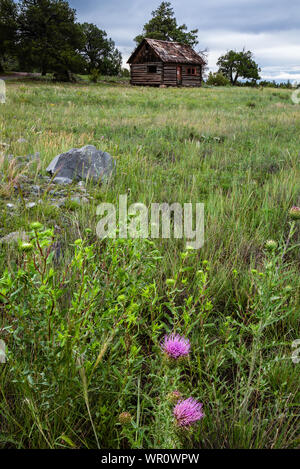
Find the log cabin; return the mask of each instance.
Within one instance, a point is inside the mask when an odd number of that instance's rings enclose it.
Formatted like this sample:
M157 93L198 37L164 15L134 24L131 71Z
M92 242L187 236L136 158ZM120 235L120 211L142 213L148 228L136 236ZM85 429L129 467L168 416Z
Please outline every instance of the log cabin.
M131 78L130 84L134 85L159 86L163 87L170 86L190 86L199 87L202 83L203 68L206 64L203 58L198 54L188 45L176 42L167 41L145 38L139 45L127 61L130 64Z

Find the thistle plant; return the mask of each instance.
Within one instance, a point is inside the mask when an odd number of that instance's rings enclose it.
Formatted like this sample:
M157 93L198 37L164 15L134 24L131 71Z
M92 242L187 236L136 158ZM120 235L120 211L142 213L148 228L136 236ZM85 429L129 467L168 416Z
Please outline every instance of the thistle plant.
M184 358L188 356L190 351L190 344L189 340L182 336L178 334L173 333L166 336L161 344L161 349L167 358L168 359L176 361L179 359Z
M173 414L176 420L176 424L180 427L188 427L197 422L203 418L204 414L202 409L203 405L193 398L191 397L184 400L180 400L176 405L173 410Z

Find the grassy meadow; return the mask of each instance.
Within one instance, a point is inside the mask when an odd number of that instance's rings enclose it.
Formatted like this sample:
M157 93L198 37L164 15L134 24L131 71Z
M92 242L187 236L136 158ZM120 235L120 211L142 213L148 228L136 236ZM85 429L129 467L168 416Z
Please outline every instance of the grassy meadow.
M30 81L7 83L7 103L0 106L0 238L18 230L28 232L31 245L0 243L0 338L7 344L7 362L0 365L0 448L299 448L299 364L292 362L292 342L299 338L299 247L300 221L290 219L289 208L300 205L299 161L300 106L292 103L290 90L241 88L162 89L130 86L125 82L65 85ZM99 240L96 235L96 206L102 202L118 203L120 194L127 194L129 203L205 203L205 245L200 250L186 251L184 240L135 239ZM53 206L52 199L61 188L41 178L53 157L72 148L89 144L108 152L117 160L116 173L109 184L100 186L86 185L89 203L75 203L71 196L80 190L70 185L63 188L70 200L63 208ZM172 396L174 390L203 402L204 418L190 429L180 432L174 423ZM191 351L188 359L176 364L167 362L160 351L160 343L164 335L172 330L190 339ZM41 157L20 165L5 155L23 156L38 152ZM42 195L34 197L28 188L33 184L43 188ZM267 249L266 240L277 241L275 249ZM125 412L131 413L126 424L118 417ZM36 202L35 207L27 208L28 201Z

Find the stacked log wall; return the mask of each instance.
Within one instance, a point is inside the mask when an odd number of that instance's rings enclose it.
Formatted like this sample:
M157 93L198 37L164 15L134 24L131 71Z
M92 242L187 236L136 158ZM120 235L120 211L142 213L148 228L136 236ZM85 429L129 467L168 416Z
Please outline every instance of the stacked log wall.
M164 73L163 84L167 86L177 86L177 65L175 64L164 64Z
M199 66L191 66L183 65L182 68L182 86L201 86L201 67ZM193 68L197 69L196 70L196 74L195 75L191 74L188 74L188 69L192 69Z
M169 86L178 86L197 87L201 86L201 66L197 65L190 65L173 63L151 62L147 62L145 63L137 63L131 64L131 84L136 85L147 85L158 86L162 85ZM182 70L182 80L181 84L178 84L177 79L177 66L181 66ZM157 70L156 73L148 73L148 66L156 66ZM188 73L188 70L194 68L197 70L195 75Z
M136 85L153 85L160 86L163 82L163 66L161 62L149 62L141 64L131 64L131 84ZM148 73L148 66L156 66L157 70L156 73Z

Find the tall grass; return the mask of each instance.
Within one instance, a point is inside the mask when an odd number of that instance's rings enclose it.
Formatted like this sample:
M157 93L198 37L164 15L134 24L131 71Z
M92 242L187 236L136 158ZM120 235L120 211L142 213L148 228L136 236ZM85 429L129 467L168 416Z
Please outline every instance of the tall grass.
M1 177L1 235L20 229L27 231L31 240L31 246L0 245L0 266L0 336L8 345L8 362L0 370L1 402L0 446L20 448L152 448L175 447L206 448L294 448L299 446L297 413L299 364L291 362L292 342L299 337L299 222L291 223L288 212L291 205L299 205L299 154L300 108L290 101L290 92L241 88L165 89L134 88L124 85L62 85L8 84L7 103L1 107L0 125ZM128 194L129 202L205 202L205 246L197 252L186 251L181 240L98 240L95 234L96 207L100 201L118 203L119 194ZM40 204L29 210L21 200L26 194L26 182L22 184L22 175L41 185L39 175L56 154L91 143L112 154L117 159L117 172L111 185L87 188L93 199L86 205L56 209L50 205L51 195L47 189ZM168 395L175 388L187 397L192 396L204 403L205 418L191 431L177 434ZM164 334L173 330L187 336L192 346L189 361L170 369L163 359L159 345ZM20 167L3 159L5 154L23 155L39 151L42 162ZM131 414L131 422L122 426L118 417L123 411ZM270 252L264 247L267 239L274 239L279 247ZM13 213L6 208L9 200L17 205ZM63 255L55 258L57 242ZM31 225L36 219L46 227ZM26 143L17 143L21 136Z

